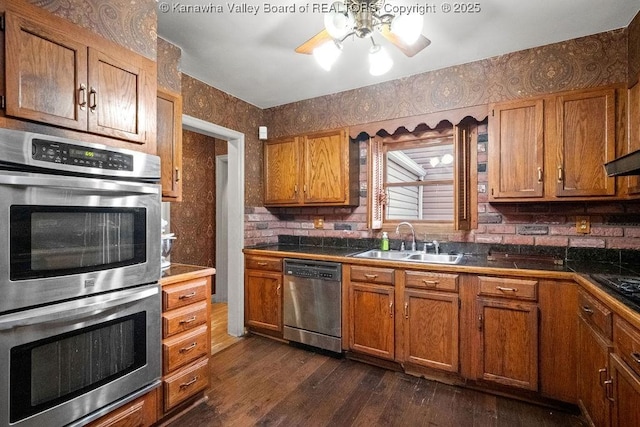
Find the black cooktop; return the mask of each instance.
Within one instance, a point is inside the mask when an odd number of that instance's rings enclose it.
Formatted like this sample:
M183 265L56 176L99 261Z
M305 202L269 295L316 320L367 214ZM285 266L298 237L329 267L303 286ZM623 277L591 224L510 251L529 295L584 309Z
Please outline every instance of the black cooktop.
M591 277L598 283L614 293L623 296L637 305L640 306L640 276L627 276L603 274L592 274Z

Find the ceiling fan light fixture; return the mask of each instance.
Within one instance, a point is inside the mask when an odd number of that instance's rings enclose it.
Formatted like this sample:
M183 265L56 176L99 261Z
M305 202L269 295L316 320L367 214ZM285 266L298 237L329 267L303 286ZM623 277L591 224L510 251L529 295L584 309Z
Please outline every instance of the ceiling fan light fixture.
M331 7L331 11L324 15L324 22L325 28L331 37L335 39L340 40L346 36L352 30L353 24L353 19L351 15L348 11L345 4L339 1L335 1Z
M393 61L385 49L381 46L377 45L373 45L369 51L369 71L371 75L375 76L379 76L384 74L390 70L393 65Z
M342 47L340 43L333 40L331 40L313 49L313 55L317 62L321 67L327 71L330 71L334 63L336 62L342 51Z
M408 45L412 45L418 40L421 35L423 27L423 16L419 14L402 14L393 18L390 27L391 32L398 36L402 41Z

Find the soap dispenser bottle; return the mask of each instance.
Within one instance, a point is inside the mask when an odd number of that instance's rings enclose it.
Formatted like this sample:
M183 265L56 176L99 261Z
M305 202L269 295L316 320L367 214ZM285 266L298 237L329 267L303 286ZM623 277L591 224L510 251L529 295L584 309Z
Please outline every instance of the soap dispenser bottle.
M381 247L380 247L382 251L388 251L389 249L389 239L388 234L387 232L383 232L382 235L381 243Z

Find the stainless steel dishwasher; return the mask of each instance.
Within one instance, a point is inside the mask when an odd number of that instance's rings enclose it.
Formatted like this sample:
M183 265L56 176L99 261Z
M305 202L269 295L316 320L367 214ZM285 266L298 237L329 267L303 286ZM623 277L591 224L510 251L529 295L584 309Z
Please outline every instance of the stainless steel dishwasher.
M341 352L341 324L342 302L341 263L291 259L284 259L284 339L305 344L336 352Z

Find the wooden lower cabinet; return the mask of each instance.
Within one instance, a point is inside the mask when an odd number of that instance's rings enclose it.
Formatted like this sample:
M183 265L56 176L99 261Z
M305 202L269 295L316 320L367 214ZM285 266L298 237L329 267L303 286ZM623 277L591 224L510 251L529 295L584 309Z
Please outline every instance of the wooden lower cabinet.
M196 271L191 274L177 275L161 280L163 313L162 318L163 331L162 350L162 363L163 369L161 405L159 409L159 418L168 418L180 412L181 408L191 402L203 397L203 392L209 385L209 360L211 349L211 332L210 328L211 318L211 272L207 275ZM172 265L171 270L178 269ZM214 269L206 269L213 273Z
M277 333L281 336L283 331L282 308L283 301L282 292L282 285L283 281L282 274L277 272L250 270L245 273L245 325L250 328L260 331L269 331Z
M478 369L479 379L504 385L537 391L538 385L538 309L537 303L505 299L480 297L477 301L478 323L478 328L480 332L480 353L478 357Z
M406 289L404 295L403 319L402 319L404 335L403 346L404 352L403 361L426 367L452 372L459 372L459 298L457 294L443 292Z
M612 345L609 339L602 337L600 333L594 329L584 317L580 314L578 324L577 369L578 395L579 403L584 414L592 424L599 427L610 425L610 406L606 395L605 382L608 376L608 365L609 355L612 350Z
M617 354L611 354L609 360L611 378L606 385L609 389L607 391L607 397L611 402L611 417L612 425L617 427L630 426L640 426L640 377L631 369L626 364Z
M394 288L391 286L368 283L360 283L350 282L349 287L349 311L350 315L349 324L349 348L353 351L389 360L393 360L395 356L394 293Z
M157 408L156 409L157 393L158 388L148 393L111 412L95 421L91 422L87 427L148 427L156 422Z

